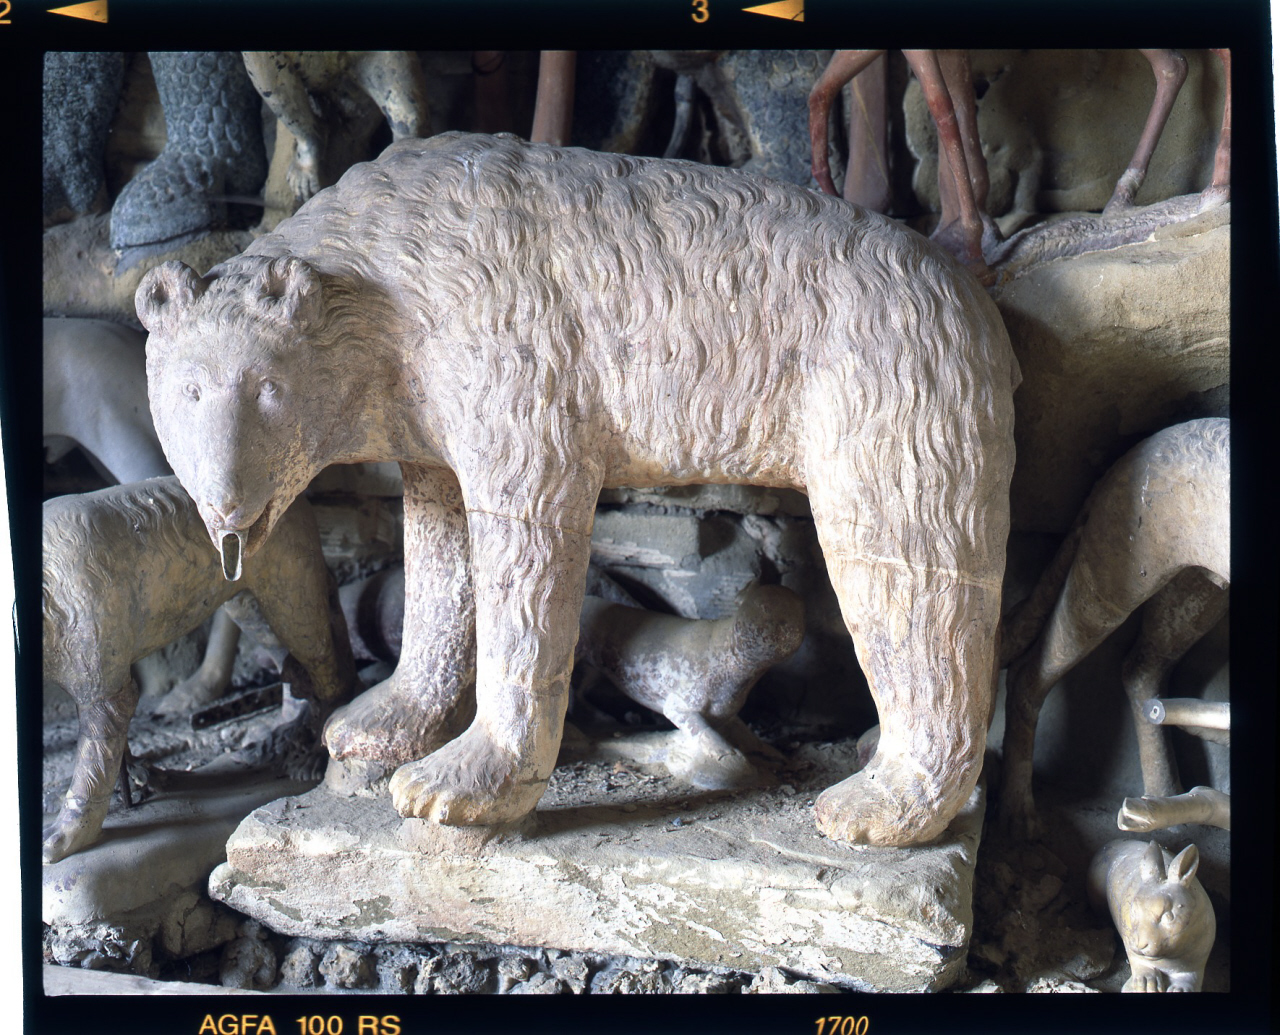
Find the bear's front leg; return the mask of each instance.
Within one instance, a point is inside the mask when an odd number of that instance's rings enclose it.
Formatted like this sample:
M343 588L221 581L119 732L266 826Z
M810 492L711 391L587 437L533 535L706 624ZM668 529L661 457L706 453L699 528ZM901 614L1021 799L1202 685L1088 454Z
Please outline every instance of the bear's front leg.
M333 759L357 759L391 770L427 755L461 733L472 716L475 676L476 616L469 562L467 519L457 478L449 470L402 463L405 516L405 602L401 656L392 677L373 687L333 714L325 730L325 740Z
M476 719L462 735L428 757L398 769L389 786L399 814L451 825L499 824L517 821L532 811L543 794L557 758L569 694L569 682L589 559L591 509L527 505L519 516L481 509L473 503L468 513L477 616L477 654Z

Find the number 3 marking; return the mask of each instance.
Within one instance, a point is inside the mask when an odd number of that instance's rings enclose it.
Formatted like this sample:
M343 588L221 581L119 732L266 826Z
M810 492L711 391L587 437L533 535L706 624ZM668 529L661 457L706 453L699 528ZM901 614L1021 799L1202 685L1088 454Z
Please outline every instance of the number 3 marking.
M705 23L709 18L708 4L709 0L692 0L692 4L694 11L690 18L696 23Z

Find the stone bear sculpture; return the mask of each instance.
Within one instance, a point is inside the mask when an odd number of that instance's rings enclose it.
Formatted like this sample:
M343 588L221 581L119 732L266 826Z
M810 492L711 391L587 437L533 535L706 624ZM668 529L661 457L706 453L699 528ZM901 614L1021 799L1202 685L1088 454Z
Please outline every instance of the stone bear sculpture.
M895 222L801 188L715 167L523 143L514 137L452 134L395 143L205 277L174 261L151 270L136 292L138 315L147 329L151 408L166 454L226 557L255 555L307 481L329 463L398 460L405 476L406 578L412 595L452 591L427 584L415 562L428 522L448 513L466 536L476 615L476 718L461 735L395 771L389 787L400 814L456 825L514 823L534 809L554 768L567 702L596 501L602 487L720 482L792 487L808 493L832 582L880 711L882 739L869 766L824 792L814 805L820 830L835 838L899 846L937 838L976 786L993 695L1013 445L1012 392L1020 376L1000 314L975 279L939 249ZM409 753L437 740L456 680L383 683L361 714L377 736L394 731ZM417 658L430 631L414 628L407 603L404 654ZM404 736L406 711L421 721Z
M1088 894L1095 909L1108 909L1125 947L1132 973L1122 988L1122 992L1193 992L1201 990L1204 971L1216 935L1216 918L1209 897L1195 875L1200 860L1196 845L1190 845L1174 857L1154 841L1114 840L1098 851L1088 871Z
M1176 662L1225 614L1230 576L1230 420L1210 417L1170 427L1141 442L1115 463L1090 494L1072 530L1024 606L1010 617L1006 630L1006 657L1015 658L1008 671L1001 822L1021 835L1037 832L1031 781L1035 730L1042 703L1051 688L1145 602L1142 633L1124 663L1123 680L1134 713L1145 795L1172 796L1178 789L1163 730L1145 721L1145 701L1159 696Z
M78 445L106 482L131 483L172 474L155 433L147 396L145 360L145 334L105 319L47 318L43 322L43 441L47 460L52 464ZM230 684L241 628L222 608L213 618L206 653L199 668L173 688L156 706L159 713L182 715L217 698ZM170 682L164 665L157 659L139 661L134 672L142 697L158 698ZM252 602L242 605L240 623L251 621L256 630L265 624Z
M283 754L282 739L293 739L304 752L335 705L342 703L354 688L354 668L334 582L324 563L314 519L305 500L297 500L281 515L269 544L243 561L241 581L226 580L217 552L211 549L196 509L175 478L169 477L46 501L43 518L43 679L64 689L77 703L79 738L72 780L59 814L43 836L43 861L52 863L91 844L98 838L127 743L127 729L139 696L129 665L196 627L243 589L251 592L277 637L292 657L284 669L295 696L314 701L314 712L294 729L277 728L263 750Z

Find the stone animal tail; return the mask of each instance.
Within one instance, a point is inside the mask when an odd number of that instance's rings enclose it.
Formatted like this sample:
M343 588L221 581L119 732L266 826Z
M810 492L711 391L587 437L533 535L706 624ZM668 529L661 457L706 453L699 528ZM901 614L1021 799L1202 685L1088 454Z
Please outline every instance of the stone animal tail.
M999 667L1004 668L1027 651L1043 629L1062 591L1076 555L1090 508L1086 503L1052 561L1042 574L1030 595L1012 609L1002 619Z

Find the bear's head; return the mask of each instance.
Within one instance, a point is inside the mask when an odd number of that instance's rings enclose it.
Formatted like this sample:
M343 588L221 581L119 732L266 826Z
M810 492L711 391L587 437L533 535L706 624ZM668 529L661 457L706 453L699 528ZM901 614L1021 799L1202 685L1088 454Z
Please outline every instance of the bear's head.
M325 388L324 364L313 363L324 327L321 275L303 260L294 257L240 256L212 270L204 279L182 262L168 261L147 273L135 294L137 314L149 333L146 350L149 401L156 430L171 467L196 504L229 579L239 578L242 559L253 554L267 538L277 519L327 461L322 448L339 416L341 400Z

